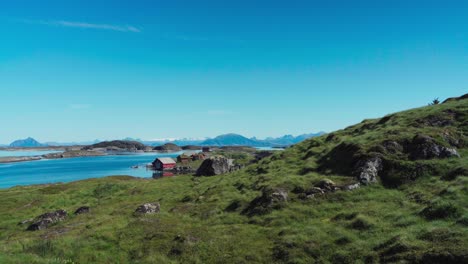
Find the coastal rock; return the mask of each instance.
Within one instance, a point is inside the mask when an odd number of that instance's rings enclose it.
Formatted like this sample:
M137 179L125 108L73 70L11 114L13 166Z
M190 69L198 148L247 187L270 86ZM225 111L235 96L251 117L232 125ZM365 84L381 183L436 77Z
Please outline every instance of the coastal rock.
M116 149L133 152L134 151L140 150L144 151L147 147L147 146L137 141L121 140L116 140L112 141L106 141L84 147L83 150L101 149L110 149L108 150Z
M233 160L222 156L215 156L207 159L203 161L203 162L196 172L196 176L211 176L223 174L230 172L234 166L233 164Z
M422 135L418 135L413 138L412 142L408 145L408 150L411 159L415 160L422 159L444 158L455 157L460 157L460 156L456 149L443 146L436 143L434 139L428 136Z
M27 156L23 157L0 157L0 164L3 163L10 163L21 162L28 161L41 160L41 157L37 156Z
M76 215L88 213L90 212L90 207L86 206L83 206L79 208L73 213Z
M37 217L34 221L34 223L30 225L27 229L29 231L33 231L42 230L47 228L51 225L59 222L65 220L67 216L67 212L64 210L57 210L57 211L46 213Z
M159 213L160 211L160 204L158 203L147 203L138 207L135 212L137 214L152 214Z
M161 146L154 147L155 152L156 151L165 152L177 152L182 150L183 149L175 144L171 143L168 143Z
M358 163L357 168L358 166L357 173L357 180L362 184L366 185L368 184L377 182L378 173L382 170L382 159L379 157L373 157L366 160L359 162Z
M70 151L66 151L61 153L51 153L43 155L42 157L46 159L56 159L65 158L82 157L86 157L103 156L107 154L105 153L100 151L80 150L74 150Z

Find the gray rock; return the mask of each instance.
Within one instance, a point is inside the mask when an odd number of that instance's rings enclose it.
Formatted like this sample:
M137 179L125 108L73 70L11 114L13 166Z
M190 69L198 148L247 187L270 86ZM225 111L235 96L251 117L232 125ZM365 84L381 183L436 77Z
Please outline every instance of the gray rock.
M269 213L273 210L281 208L288 200L288 192L283 189L280 188L276 189L265 189L262 191L262 195L257 197L249 203L248 207L242 211L242 214L249 215L247 216L261 215Z
M79 208L73 213L76 215L82 214L89 213L90 209L91 208L87 206L83 206Z
M59 222L65 220L67 216L67 212L64 210L56 210L58 211L46 213L35 218L34 223L30 225L27 229L29 231L33 231L42 230L47 228L51 225Z
M359 162L357 167L357 179L359 183L367 185L368 184L377 182L378 174L382 169L382 159L378 157L373 157L366 160Z
M315 187L317 187L325 191L334 191L336 187L336 185L332 180L328 179L324 179L315 184Z
M345 190L349 191L354 190L360 188L361 183L360 185L360 183L356 183L354 184L348 185L343 188Z
M413 138L411 143L409 144L408 148L410 156L413 160L423 159L444 158L456 157L460 157L460 156L456 149L447 147L440 145L432 138L428 136L422 135L418 135Z
M22 221L21 221L17 224L19 225L23 225L33 222L34 219L27 219Z
M271 195L271 198L272 202L286 202L288 199L288 192L286 190L282 189L275 189Z
M230 172L234 166L233 164L233 160L222 156L215 156L207 159L203 161L203 162L196 172L196 176L211 176L223 174Z
M160 204L158 203L147 203L138 207L135 212L137 214L152 214L159 213L160 211Z
M386 140L388 141L384 141L382 145L385 149L387 152L392 153L398 153L403 151L404 150L403 146L398 143L398 142L390 140Z
M461 157L457 151L456 149L452 148L442 147L441 152L441 156L439 157L456 157L460 158Z
M318 187L313 187L309 189L306 192L307 195L322 194L326 193L325 192L324 190Z

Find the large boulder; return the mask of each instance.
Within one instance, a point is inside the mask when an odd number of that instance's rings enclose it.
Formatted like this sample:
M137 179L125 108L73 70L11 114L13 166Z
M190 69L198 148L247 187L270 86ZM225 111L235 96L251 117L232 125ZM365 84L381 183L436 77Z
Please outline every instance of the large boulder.
M460 157L456 149L443 146L439 144L432 138L428 136L422 135L416 135L413 139L409 145L408 150L411 159L415 160L422 159L444 158L455 157Z
M359 183L367 185L368 184L377 182L378 174L382 169L383 165L382 164L382 159L379 157L372 157L358 162L357 167L357 179Z
M135 212L137 214L152 214L159 213L160 211L160 204L158 203L147 203L138 207Z
M211 176L223 174L230 172L234 166L233 164L233 160L222 156L215 156L207 159L203 161L203 162L196 172L196 176Z
M29 231L33 231L42 230L47 228L51 225L59 222L65 220L67 216L67 212L64 210L57 210L57 211L46 213L37 217L36 218L33 223L26 229Z

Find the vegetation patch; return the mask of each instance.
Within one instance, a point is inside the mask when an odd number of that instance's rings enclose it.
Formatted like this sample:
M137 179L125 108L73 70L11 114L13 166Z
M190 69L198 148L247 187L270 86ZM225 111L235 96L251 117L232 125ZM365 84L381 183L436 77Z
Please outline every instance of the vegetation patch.
M426 219L431 220L450 218L456 218L460 216L461 216L461 208L460 208L451 202L443 201L435 201L437 202L433 202L421 211L420 214L426 218Z

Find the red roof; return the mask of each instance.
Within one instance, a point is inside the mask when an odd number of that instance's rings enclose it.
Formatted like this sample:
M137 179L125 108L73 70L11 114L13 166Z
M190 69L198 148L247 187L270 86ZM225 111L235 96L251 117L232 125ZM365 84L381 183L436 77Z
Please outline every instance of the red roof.
M176 160L175 162L172 158L158 158L155 160L159 160L162 164L176 164Z

